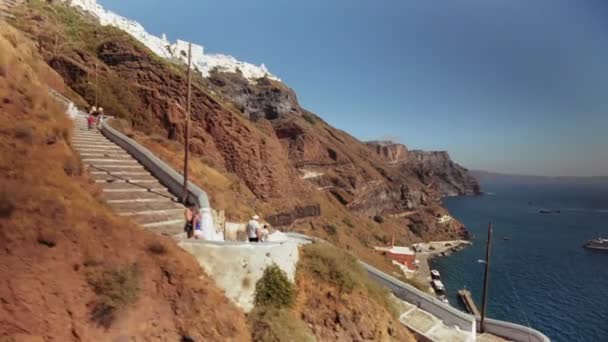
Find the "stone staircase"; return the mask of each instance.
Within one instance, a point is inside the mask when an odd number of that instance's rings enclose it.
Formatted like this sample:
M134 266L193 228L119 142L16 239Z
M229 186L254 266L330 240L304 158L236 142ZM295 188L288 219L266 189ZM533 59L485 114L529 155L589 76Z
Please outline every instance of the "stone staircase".
M81 113L74 120L73 146L79 154L83 163L92 179L102 187L104 199L118 215L125 216L149 230L165 235L175 235L181 233L185 222L184 215L184 208L171 193L136 160L119 146L107 139L96 129L88 129L85 115Z

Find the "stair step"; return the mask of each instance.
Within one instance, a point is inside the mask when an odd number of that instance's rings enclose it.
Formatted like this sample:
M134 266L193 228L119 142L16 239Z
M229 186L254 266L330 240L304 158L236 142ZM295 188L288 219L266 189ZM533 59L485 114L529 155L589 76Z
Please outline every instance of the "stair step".
M74 144L76 145L72 145L80 152L105 152L109 153L114 152L118 152L125 151L119 147L114 145L110 146L100 146L82 145Z
M149 202L175 202L171 199L162 197L158 196L160 197L149 198L145 198L125 199L120 199L106 200L106 202L111 204L116 203L128 203Z
M91 153L120 153L120 152L124 153L124 150L117 147L109 148L96 147L92 147L74 146L76 150L80 152Z
M150 173L148 172L136 171L116 171L108 173L109 172L98 170L100 171L89 171L90 174L100 176L98 175L113 176L117 176L121 177L128 176L141 176L150 175Z
M95 182L100 183L126 183L126 179L136 184L142 183L146 185L152 182L157 182L156 178L146 172L142 172L135 175L124 175L112 173L113 174L108 174L104 172L95 173L89 172L91 177Z
M161 226L183 224L185 223L185 219L176 219L172 220L169 220L157 222L142 224L145 227L157 227Z
M113 178L109 179L95 179L96 184L97 183L118 184L123 184L127 183L132 184L140 184L144 186L149 187L151 182L152 183L157 183L159 182L155 179L124 179ZM105 184L104 187L106 186Z
M121 154L107 153L106 154L102 153L88 153L84 152L86 153L81 153L79 154L82 160L88 159L105 158L113 159L126 160L136 160L130 155L125 153Z
M88 163L106 162L113 163L121 163L129 164L138 163L135 159L131 158L125 159L105 158L85 158L87 159L82 159L83 162Z
M93 163L86 163L85 162L86 166L92 167L96 167L106 169L117 169L125 170L130 169L128 170L135 169L145 169L140 164L132 165L125 165L113 164Z
M114 182L97 182L102 186L104 190L107 189L124 189L136 191L148 191L145 189L150 188L166 190L164 186L154 179L153 181L145 182L141 183L141 184L133 182L118 181Z
M140 212L144 211L165 210L169 210L178 209L183 210L184 207L179 203L171 201L168 199L164 201L144 202L129 202L109 203L112 208L119 214L121 213Z
M107 144L111 145L116 146L113 142L104 138L82 138L74 137L71 141L75 144L92 144L96 145L101 144Z
M104 143L84 143L74 142L73 145L74 146L85 149L88 148L94 148L101 149L99 148L110 149L115 149L122 150L122 148L114 144Z
M103 194L104 197L108 202L118 200L131 200L135 201L149 199L155 199L170 200L176 198L165 189L162 189L157 191L131 191L127 192L119 191L104 191Z
M173 209L164 209L150 210L134 211L122 212L118 213L118 215L123 216L127 216L132 217L130 216L146 215L165 214L163 215L174 213L182 213L183 215L184 209L185 208L177 208L177 207Z
M146 230L155 233L159 235L168 236L172 237L179 234L183 234L184 232L184 223L182 222L183 223L169 224L165 225L156 227L145 227Z
M166 190L166 188L161 188L163 187L157 188L149 188L139 187L119 188L105 188L105 187L101 190L104 192L118 192L116 193L123 192L161 192Z
M184 209L179 209L174 211L164 212L159 212L153 213L132 215L128 216L131 220L137 223L141 224L145 226L153 223L152 227L157 226L177 223L181 223L182 227L185 222L184 215ZM164 224L156 224L160 222L164 222Z
M75 129L77 130L73 130L74 134L73 138L96 139L107 139L104 135L98 132L94 132L87 129Z

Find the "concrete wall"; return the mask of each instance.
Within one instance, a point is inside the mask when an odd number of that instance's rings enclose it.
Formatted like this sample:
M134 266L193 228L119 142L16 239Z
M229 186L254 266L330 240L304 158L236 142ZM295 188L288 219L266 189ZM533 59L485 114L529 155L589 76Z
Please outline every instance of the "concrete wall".
M550 339L539 331L518 324L486 318L484 322L485 332L507 338L513 341L540 342L550 342ZM476 318L479 325L480 318Z
M252 310L254 306L255 285L262 276L266 267L274 263L286 273L292 283L295 279L296 266L299 258L298 244L294 242L260 243L228 242L217 242L194 240L182 240L177 243L185 250L193 254L205 272L213 278L217 286L224 290L227 297L246 312Z
M237 239L237 233L240 232L245 232L247 223L239 222L226 222L225 225L225 239L228 241L236 241Z

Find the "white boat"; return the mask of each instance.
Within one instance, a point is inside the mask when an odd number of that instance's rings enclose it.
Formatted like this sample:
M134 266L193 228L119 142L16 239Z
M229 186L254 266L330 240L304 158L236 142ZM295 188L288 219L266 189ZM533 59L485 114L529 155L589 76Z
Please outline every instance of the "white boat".
M440 275L439 271L435 270L431 270L430 272L431 274L431 278L434 279L438 280L440 279Z
M432 285L435 290L439 292L441 292L445 290L445 287L441 281L436 279L432 281Z
M583 247L590 249L603 250L608 251L608 239L599 237L597 239L591 240L586 243Z

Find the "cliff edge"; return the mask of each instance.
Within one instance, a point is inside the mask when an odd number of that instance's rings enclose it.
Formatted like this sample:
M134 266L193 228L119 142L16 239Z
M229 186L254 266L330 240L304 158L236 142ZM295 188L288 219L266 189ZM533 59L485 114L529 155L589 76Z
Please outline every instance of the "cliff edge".
M434 190L442 196L459 196L463 195L468 196L481 194L481 190L478 182L474 176L465 168L453 161L447 151L432 151L408 150L405 145L388 141L371 141L366 144L379 155L388 164L400 169L405 173L409 173L414 175L424 184L429 188Z

